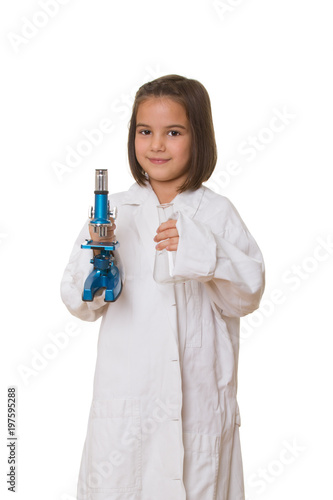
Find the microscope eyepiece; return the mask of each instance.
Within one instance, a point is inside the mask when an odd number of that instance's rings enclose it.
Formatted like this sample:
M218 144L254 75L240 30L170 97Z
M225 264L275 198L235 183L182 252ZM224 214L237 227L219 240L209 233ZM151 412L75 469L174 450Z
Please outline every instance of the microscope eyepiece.
M108 170L106 169L96 169L95 172L95 194L107 194L108 192Z

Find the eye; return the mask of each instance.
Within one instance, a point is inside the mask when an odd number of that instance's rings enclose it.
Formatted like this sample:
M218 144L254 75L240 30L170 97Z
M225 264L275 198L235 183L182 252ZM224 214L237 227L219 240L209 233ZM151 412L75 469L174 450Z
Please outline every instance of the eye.
M139 130L138 133L145 136L146 135L150 134L151 132L148 130Z
M181 133L175 130L170 130L172 131L169 131L168 135L171 135L173 137L179 136L180 134Z

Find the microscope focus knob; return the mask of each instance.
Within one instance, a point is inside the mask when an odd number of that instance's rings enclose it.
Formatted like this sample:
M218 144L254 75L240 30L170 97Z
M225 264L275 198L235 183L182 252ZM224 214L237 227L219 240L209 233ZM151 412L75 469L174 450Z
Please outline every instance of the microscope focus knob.
M117 207L112 207L114 208L110 211L109 212L109 216L113 218L114 219L116 219L118 214L118 210Z
M94 216L94 207L92 206L90 206L88 210L88 215L89 219L92 219Z

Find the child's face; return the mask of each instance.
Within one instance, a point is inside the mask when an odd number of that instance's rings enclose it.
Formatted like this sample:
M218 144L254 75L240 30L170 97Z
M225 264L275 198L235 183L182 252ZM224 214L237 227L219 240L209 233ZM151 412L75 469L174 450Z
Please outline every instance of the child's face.
M167 97L157 98L153 97L147 99L138 106L136 121L135 151L137 159L144 171L148 173L152 187L165 188L176 188L185 182L187 175L190 157L191 145L191 135L190 126L184 107L179 103Z

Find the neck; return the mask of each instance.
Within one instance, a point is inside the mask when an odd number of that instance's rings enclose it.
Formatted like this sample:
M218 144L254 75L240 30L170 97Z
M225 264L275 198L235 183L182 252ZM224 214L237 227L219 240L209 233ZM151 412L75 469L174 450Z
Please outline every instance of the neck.
M170 185L166 183L157 183L151 180L150 181L151 186L155 193L158 199L160 204L169 203L176 197L179 192L177 190L177 186L173 185Z

